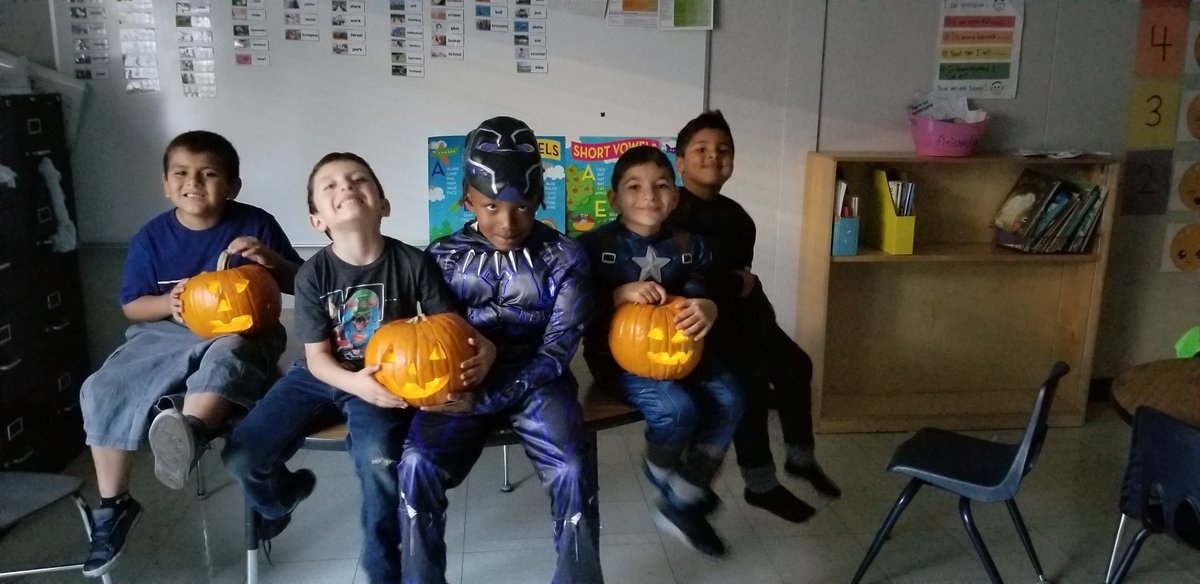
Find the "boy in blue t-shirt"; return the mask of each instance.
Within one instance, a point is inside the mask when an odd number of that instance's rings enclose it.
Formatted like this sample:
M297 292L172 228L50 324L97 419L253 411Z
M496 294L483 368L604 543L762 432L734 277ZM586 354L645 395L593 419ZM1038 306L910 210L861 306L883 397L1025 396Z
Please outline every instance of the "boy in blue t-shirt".
M187 278L213 268L222 250L236 256L235 265L254 261L268 268L281 290L291 294L294 275L301 260L275 219L263 210L234 201L241 187L238 153L224 137L208 131L190 131L176 137L168 144L163 157L163 189L174 208L152 219L131 240L120 293L123 314L135 323L126 332L126 340L82 386L80 398L85 430L96 470L101 504L96 510L89 555L82 570L86 576L99 576L111 571L142 508L128 493L132 453L142 445L151 408L166 394L187 393L181 409L167 408L151 423L148 439L154 452L156 476L169 488L181 489L203 446L235 407L250 408L261 396L286 343L283 326L255 335L224 335L209 339L199 338L182 325L180 295Z
M717 306L709 297L710 253L702 237L663 224L678 200L674 172L668 158L655 146L639 146L626 151L615 164L608 200L620 214L618 220L588 232L578 238L587 250L599 301L585 341L585 357L594 376L603 383L619 387L623 397L640 409L646 418L646 446L642 470L659 491L657 523L695 549L714 558L725 555L726 547L707 519L719 501L710 487L729 447L742 414L742 393L734 378L711 350L687 358L700 358L700 362L688 376L679 380L654 380L621 370L612 358L607 339L616 307L624 303L663 304L671 297L680 297L676 326L688 339L704 339L717 319Z
M753 220L740 204L719 192L734 169L734 145L729 125L719 111L708 111L688 122L677 137L677 163L684 187L680 193L680 202L667 223L703 236L714 250L714 292L723 317L714 329L709 348L716 351L729 366L745 392L745 414L733 441L737 460L745 484L744 497L748 504L762 508L790 522L804 522L816 511L778 482L769 443L767 389L774 388L786 451L785 472L808 481L822 495L837 498L842 491L824 472L815 459L811 404L812 359L778 326L773 308L757 276L751 272L756 228Z

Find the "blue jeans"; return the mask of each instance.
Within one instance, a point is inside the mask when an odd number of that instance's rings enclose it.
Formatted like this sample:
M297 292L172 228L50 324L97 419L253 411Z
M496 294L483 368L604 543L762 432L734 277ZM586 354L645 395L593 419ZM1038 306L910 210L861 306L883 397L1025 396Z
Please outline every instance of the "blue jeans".
M419 412L415 415L398 471L403 505L399 509L404 540L403 584L444 584L446 567L445 526L447 504L445 492L461 483L479 457L488 433L508 419L521 441L551 499L551 517L558 560L552 582L556 584L599 584L603 582L599 554L599 517L595 469L595 445L589 443L572 380L561 378L527 393L495 414L453 415Z
M625 398L643 412L646 422L647 460L658 467L673 471L693 485L708 487L731 443L744 409L742 393L734 377L717 359L707 355L698 367L686 378L676 381L660 381L622 372L617 376Z
M362 499L361 519L364 532L363 566L372 583L395 583L400 581L400 534L396 510L399 506L397 479L394 468L401 455L405 436L412 419L412 410L380 408L316 379L298 360L236 428L222 453L227 469L241 485L252 508L267 519L284 516L292 499L287 489L291 476L284 463L302 446L305 438L322 419L336 420L339 411L346 418L348 429L347 445L361 483Z

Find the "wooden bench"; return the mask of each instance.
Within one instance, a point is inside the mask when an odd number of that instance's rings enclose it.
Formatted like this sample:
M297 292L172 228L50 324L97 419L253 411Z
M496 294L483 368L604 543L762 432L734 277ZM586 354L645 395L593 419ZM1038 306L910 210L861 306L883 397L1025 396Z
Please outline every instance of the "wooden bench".
M643 415L639 410L620 399L612 388L599 387L594 381L581 356L577 355L571 364L571 369L580 385L579 400L582 405L592 464L598 465L596 453L597 432L643 420ZM347 426L344 422L335 424L310 434L301 448L325 451L346 451ZM258 530L260 519L247 503L245 524L247 571L246 584L257 584L257 554L259 546ZM506 446L519 443L519 439L510 426L504 425L491 431L484 446ZM508 493L513 490L508 480L507 453L505 449L504 458L504 482L499 489Z

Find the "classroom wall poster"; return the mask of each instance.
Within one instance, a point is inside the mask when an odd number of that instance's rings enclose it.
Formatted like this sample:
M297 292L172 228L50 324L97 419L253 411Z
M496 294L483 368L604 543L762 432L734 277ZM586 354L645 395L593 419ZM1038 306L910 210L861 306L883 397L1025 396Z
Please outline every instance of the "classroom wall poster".
M473 215L459 203L463 193L463 159L462 152L465 145L466 135L432 137L427 140L429 184L429 236L431 242L460 229L466 223L473 220ZM538 209L536 216L539 220L562 232L565 221L565 212L563 152L565 138L560 136L538 137L539 148L543 163L545 186L545 206Z
M647 28L665 30L713 30L714 0L607 0L605 7L605 18L608 25L614 27Z
M1016 95L1023 23L1023 0L943 0L939 26L938 53L935 88L938 92L972 98L1001 98L1012 99Z

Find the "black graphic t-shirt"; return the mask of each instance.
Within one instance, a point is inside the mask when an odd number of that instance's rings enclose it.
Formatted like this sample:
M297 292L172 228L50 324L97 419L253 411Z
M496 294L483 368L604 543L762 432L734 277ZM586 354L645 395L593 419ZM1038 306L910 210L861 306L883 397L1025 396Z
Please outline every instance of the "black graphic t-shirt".
M351 265L337 257L329 246L323 249L302 265L296 276L295 334L302 343L329 342L337 360L361 368L366 343L381 325L394 320L411 318L418 313L418 302L422 313L429 315L455 311L456 305L435 263L416 248L391 238L385 238L387 244L384 253L372 263L362 266Z

